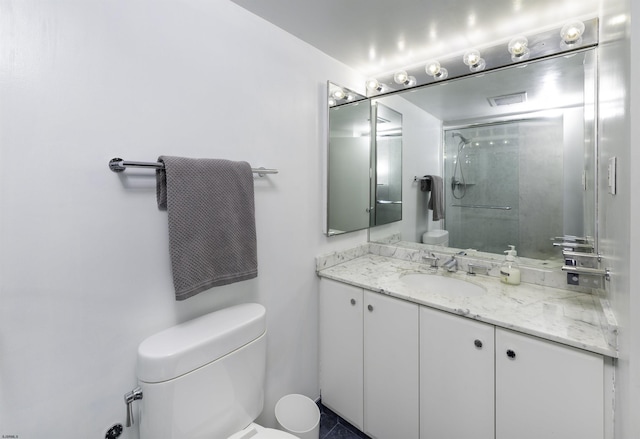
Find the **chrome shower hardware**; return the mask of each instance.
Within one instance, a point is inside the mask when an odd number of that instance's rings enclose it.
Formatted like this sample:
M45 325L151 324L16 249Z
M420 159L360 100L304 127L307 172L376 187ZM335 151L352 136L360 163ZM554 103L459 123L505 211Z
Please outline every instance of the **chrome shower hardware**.
M127 415L125 427L131 427L134 423L133 411L132 406L133 401L142 399L143 395L142 391L140 387L136 387L136 388L129 392L124 395L125 404L127 405Z

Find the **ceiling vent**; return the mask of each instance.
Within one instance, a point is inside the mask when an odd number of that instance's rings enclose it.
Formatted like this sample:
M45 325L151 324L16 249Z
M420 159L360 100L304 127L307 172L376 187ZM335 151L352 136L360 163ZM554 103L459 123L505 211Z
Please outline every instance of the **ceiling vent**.
M492 107L510 105L523 103L527 101L527 92L520 92L511 94L492 97L487 98L489 102Z

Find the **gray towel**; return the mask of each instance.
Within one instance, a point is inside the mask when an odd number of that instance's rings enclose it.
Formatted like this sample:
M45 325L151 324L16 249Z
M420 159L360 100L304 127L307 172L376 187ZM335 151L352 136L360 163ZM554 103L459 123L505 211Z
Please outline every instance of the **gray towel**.
M427 208L433 210L433 214L432 218L434 222L445 218L445 212L443 202L443 181L440 176L431 175L429 176L424 176L431 179L430 197Z
M257 277L257 253L254 202L253 174L249 163L215 159L196 159L179 157L161 156L158 161L164 163L164 169L156 171L158 208L168 211L169 247L176 300L183 300L210 288Z

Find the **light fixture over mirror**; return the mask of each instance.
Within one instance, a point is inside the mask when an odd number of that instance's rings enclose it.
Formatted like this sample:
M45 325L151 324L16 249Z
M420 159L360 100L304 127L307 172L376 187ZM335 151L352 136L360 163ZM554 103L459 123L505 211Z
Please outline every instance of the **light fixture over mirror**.
M367 97L380 96L402 90L454 79L482 72L494 70L525 61L530 61L597 45L598 37L598 19L594 18L583 22L574 20L564 25L558 23L557 27L542 31L534 31L514 36L506 43L502 41L489 46L469 49L463 55L445 56L439 57L427 62L420 62L371 77L366 83Z

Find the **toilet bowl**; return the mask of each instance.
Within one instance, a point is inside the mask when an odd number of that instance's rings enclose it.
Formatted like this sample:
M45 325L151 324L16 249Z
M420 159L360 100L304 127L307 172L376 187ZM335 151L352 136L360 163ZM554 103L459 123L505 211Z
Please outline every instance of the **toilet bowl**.
M449 246L449 232L445 230L437 229L423 233L422 238L422 242L426 244L445 246Z
M262 427L253 422L263 410L266 361L266 310L262 305L251 303L235 306L217 311L167 329L146 339L139 345L137 371L141 396L140 403L140 439L218 439L222 438L245 439L296 439L287 432Z

